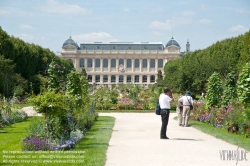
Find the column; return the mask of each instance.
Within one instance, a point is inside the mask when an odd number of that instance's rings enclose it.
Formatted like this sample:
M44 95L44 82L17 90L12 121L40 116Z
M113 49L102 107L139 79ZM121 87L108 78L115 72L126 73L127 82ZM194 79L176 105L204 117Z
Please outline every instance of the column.
M92 62L92 70L94 73L95 69L95 59L93 57Z
M80 59L79 58L75 58L77 59L74 59L74 66L77 71L80 71L80 65L79 67L80 64L79 63Z
M102 73L103 69L103 58L100 58L100 70Z
M108 62L108 70L110 73L111 69L111 59L109 57Z
M126 84L127 82L127 75L123 75L123 80L124 78L123 83Z
M150 59L147 59L147 71L150 72Z
M108 78L108 82L106 83L111 84L111 75L109 73Z
M142 72L142 59L140 57L139 62L139 71Z
M124 59L124 69L126 72L127 63L127 59L125 57Z
M147 75L147 84L150 84L150 75Z
M140 84L144 83L142 81L142 75L139 75L139 84Z
M155 59L155 72L158 72L158 59Z
M89 59L85 58L84 59L84 67L87 72L87 60Z
M103 84L103 75L100 75L100 84Z
M96 82L95 75L92 75L92 82L96 84Z
M116 58L116 72L118 72L119 68L119 60L120 59Z
M132 72L134 72L134 58L130 59L132 60Z
M114 83L119 84L119 75L115 75L116 77L116 82Z

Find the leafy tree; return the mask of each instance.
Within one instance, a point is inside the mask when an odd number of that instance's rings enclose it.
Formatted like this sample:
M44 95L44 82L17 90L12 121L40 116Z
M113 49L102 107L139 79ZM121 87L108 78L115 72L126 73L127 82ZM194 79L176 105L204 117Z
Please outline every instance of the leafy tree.
M239 75L239 76L237 84L237 89L239 100L242 103L249 106L250 102L250 65L248 62L243 68Z
M237 74L233 72L232 72L228 74L225 81L225 87L223 92L222 103L224 106L228 106L229 102L236 98L237 96L237 90L236 86L237 80Z
M221 78L220 78L218 73L215 73L211 75L208 80L208 88L206 98L207 102L206 103L206 107L209 108L212 106L218 106L221 100L222 92L222 82Z

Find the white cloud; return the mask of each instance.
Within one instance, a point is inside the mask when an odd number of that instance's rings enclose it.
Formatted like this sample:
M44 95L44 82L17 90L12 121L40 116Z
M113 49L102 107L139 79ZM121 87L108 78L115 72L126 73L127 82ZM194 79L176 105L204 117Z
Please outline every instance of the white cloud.
M200 7L202 10L209 10L210 8L210 6L206 4L201 4Z
M83 8L76 4L73 5L65 3L60 2L56 0L48 0L45 4L40 7L40 11L41 10L44 12L52 13L63 14L90 14L93 12L90 10L86 10L88 9Z
M195 14L195 12L191 11L185 11L181 12L182 17L183 16L188 16L186 17L190 16L194 16Z
M151 22L151 24L149 26L150 29L159 30L168 31L166 30L171 30L172 29L172 25L170 24L171 22L172 21L168 20L165 22L155 21Z
M124 12L129 12L131 10L129 8L125 7L123 9Z
M162 36L162 35L160 32L156 31L155 31L154 30L153 35L158 36Z
M250 14L250 9L237 9L236 12L243 14Z
M18 27L21 29L28 30L33 29L35 28L30 25L26 24L22 24Z
M72 38L74 41L81 42L117 42L118 40L116 39L111 35L105 32L99 31L101 32L96 32L85 34L73 35Z
M33 40L35 38L31 35L25 34L16 34L18 35L13 35L25 41Z
M206 24L210 24L214 21L204 18L199 20L201 22L199 23Z
M249 30L248 28L243 26L244 25L236 25L238 26L234 26L228 29L229 32L241 32L239 33L245 32Z

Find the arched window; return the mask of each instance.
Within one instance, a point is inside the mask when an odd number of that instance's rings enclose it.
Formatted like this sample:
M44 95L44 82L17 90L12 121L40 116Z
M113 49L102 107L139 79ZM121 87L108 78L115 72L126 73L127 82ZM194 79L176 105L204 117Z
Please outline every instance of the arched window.
M103 77L103 82L108 82L108 77L109 76L105 75Z
M163 59L158 59L158 68L163 68Z
M124 78L123 75L120 75L119 78L119 82L122 83L123 83Z
M142 68L147 68L147 59L143 59L142 62Z
M111 59L111 68L115 68L116 66L116 59Z
M136 75L134 80L136 81L134 82L139 82L139 75Z
M155 59L150 59L150 68L155 68Z
M96 58L98 59L95 59L95 67L100 67L100 59Z
M84 59L82 58L80 58L80 65L79 63L80 66L78 67L84 67Z
M147 82L147 76L145 74L143 77L143 82Z
M129 74L127 77L127 83L130 83L131 81L131 76Z
M116 76L115 75L111 75L111 82L116 82Z
M132 66L132 60L131 59L127 59L127 68L131 68Z
M151 83L155 82L155 76L151 75L150 77L150 81Z
M100 82L100 75L96 75L95 78L95 82Z
M104 58L106 59L103 59L103 67L106 68L108 67L108 59Z
M139 59L135 59L134 62L134 66L135 68L139 68L139 62L140 64Z
M90 58L88 58L88 62L87 67L92 67L92 59Z
M88 82L92 82L92 75L88 75Z

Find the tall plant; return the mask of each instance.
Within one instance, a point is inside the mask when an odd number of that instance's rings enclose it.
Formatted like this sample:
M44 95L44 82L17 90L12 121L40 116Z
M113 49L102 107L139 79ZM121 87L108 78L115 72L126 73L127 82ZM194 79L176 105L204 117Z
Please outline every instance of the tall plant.
M245 65L239 75L238 81L237 84L237 90L239 98L239 101L244 104L248 106L249 106L250 102L250 65L249 63Z
M223 98L222 103L224 106L228 106L230 101L231 101L237 97L237 90L236 86L237 80L237 75L233 72L232 72L228 74L225 81L225 87L223 93Z
M222 92L222 82L221 78L220 78L218 73L214 73L209 77L208 82L208 87L206 99L207 99L206 106L208 108L210 108L212 106L219 106L221 100Z

